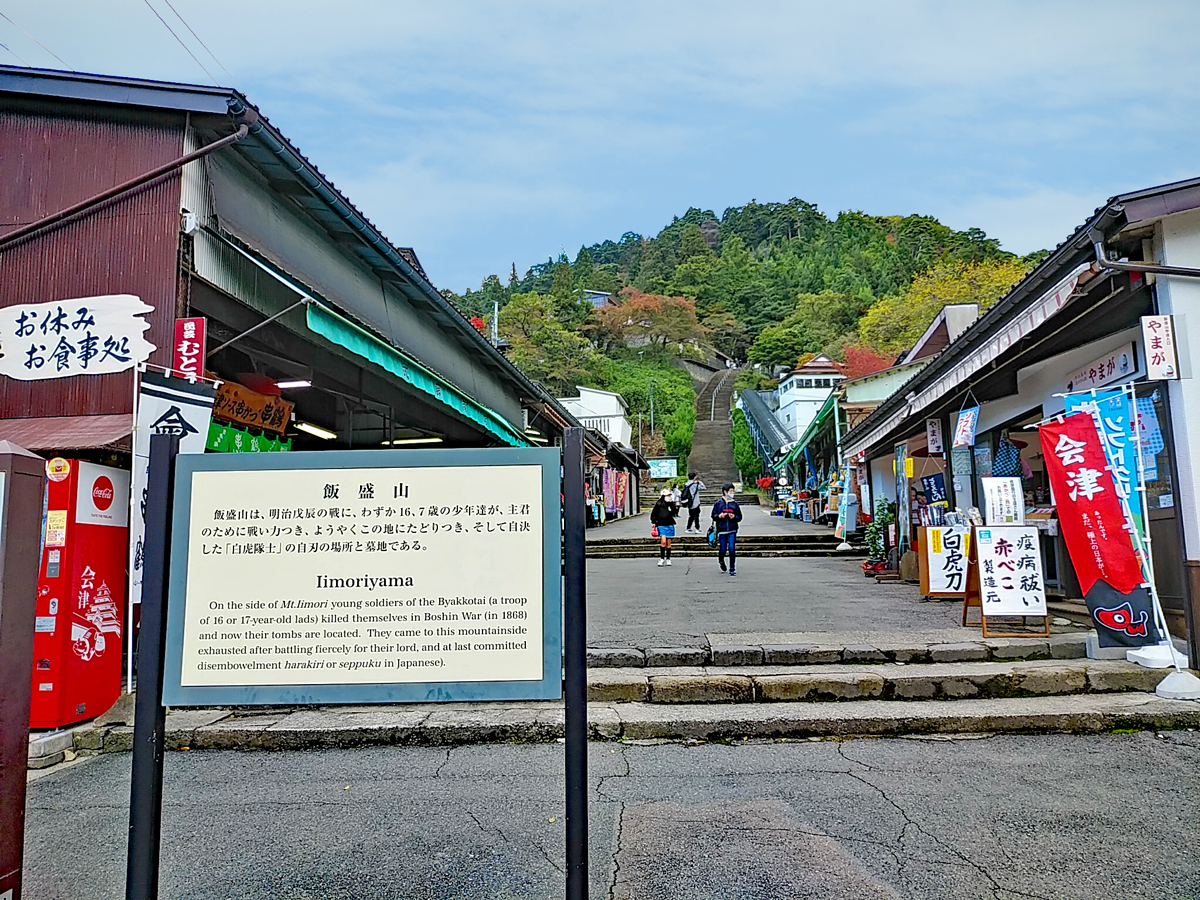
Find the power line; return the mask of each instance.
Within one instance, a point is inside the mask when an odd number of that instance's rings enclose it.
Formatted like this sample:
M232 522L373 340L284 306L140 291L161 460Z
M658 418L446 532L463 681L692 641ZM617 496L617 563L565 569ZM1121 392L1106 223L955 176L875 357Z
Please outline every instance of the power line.
M171 27L152 5L150 4L149 0L143 0L147 6L165 27L205 73L214 84L219 86L219 83L195 55L179 37Z
M28 66L29 64L7 45L0 41L0 47L6 50L16 58L24 65Z
M0 17L2 17L15 27L35 42L40 47L69 69L71 68L68 64L28 32L16 23L4 13L0 11Z
M169 7L193 36L208 53L218 65L229 77L233 83L234 87L240 91L235 78L208 47L182 16L175 8L169 0L164 0Z

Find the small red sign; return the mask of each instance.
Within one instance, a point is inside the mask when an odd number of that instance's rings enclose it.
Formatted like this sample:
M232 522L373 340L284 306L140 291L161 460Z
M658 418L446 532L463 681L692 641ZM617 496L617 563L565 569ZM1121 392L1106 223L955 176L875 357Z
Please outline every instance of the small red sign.
M107 510L112 503L114 496L114 487L112 481L106 476L101 475L94 482L92 489L92 494L93 502L97 509L101 511Z
M194 383L197 379L203 377L206 352L206 319L202 317L176 318L173 351L173 369L175 374Z

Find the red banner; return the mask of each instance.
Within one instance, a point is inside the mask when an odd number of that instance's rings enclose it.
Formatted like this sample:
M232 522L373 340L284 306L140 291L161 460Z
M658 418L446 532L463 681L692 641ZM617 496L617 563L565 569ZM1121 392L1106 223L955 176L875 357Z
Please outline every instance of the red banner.
M174 374L186 378L193 383L204 374L206 347L206 319L201 317L175 319L175 329L173 353L173 364Z
M1084 412L1039 427L1047 472L1057 506L1059 523L1083 592L1086 596L1097 580L1101 579L1121 594L1128 594L1144 582L1141 566L1126 526L1126 519L1093 418Z

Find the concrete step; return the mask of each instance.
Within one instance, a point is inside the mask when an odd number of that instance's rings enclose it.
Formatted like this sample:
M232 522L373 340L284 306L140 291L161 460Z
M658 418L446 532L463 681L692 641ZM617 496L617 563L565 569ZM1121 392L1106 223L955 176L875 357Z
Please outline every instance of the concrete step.
M834 703L784 701L772 703L678 704L627 702L587 704L590 741L701 741L755 739L841 739L849 737L1024 732L1096 733L1117 730L1156 730L1200 727L1200 702L1162 700L1146 692L1129 691L1116 693L1060 694L968 700L852 700ZM173 711L167 716L167 750L305 750L387 745L445 746L497 742L548 742L563 739L564 709L561 700L529 703L463 703L255 710L206 709ZM122 752L132 748L132 728L115 725L107 730L90 728L76 729L77 747L81 753Z
M855 636L857 643L839 642L830 640L801 642L801 635L779 634L770 643L713 643L690 647L605 648L591 647L586 650L588 668L654 668L714 665L724 667L775 665L798 666L885 663L904 663L909 665L996 661L1007 662L1053 659L1085 659L1088 632L1076 630L1044 637L989 638L976 640L938 641L920 640L918 636Z
M1133 691L1152 692L1170 670L1143 668L1125 661L1084 659L1007 662L961 662L908 666L904 664L801 666L683 667L664 669L588 669L588 700L595 702L634 702L663 704L746 703L803 701L977 699Z

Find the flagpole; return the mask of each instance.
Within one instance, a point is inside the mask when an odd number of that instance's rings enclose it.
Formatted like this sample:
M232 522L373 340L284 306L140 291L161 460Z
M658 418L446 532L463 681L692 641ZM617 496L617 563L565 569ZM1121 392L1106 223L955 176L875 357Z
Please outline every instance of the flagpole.
M131 541L128 548L127 591L127 606L125 623L127 651L126 681L127 691L131 694L134 690L133 677L134 649L134 618L133 585L135 554L136 547ZM138 424L140 389L142 366L138 364L133 371L133 422L131 430L131 457L136 467L136 448ZM135 496L135 481L131 467L129 510L129 533L132 537L132 525L137 514L138 500Z

